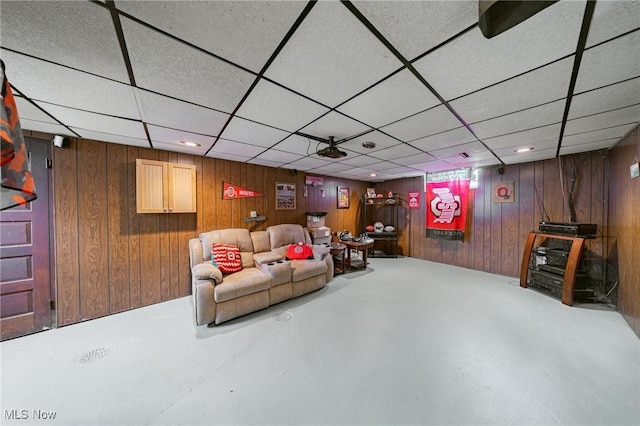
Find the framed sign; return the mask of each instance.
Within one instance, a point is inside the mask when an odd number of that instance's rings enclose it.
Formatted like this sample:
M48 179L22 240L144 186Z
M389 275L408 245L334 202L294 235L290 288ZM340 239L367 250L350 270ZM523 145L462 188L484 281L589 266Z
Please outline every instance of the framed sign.
M350 197L349 188L347 187L338 187L337 190L337 208L340 209L348 209L350 205Z
M276 210L296 210L296 198L295 183L288 183L276 182Z
M513 203L515 199L514 192L514 181L508 182L496 182L492 183L492 202L497 203Z

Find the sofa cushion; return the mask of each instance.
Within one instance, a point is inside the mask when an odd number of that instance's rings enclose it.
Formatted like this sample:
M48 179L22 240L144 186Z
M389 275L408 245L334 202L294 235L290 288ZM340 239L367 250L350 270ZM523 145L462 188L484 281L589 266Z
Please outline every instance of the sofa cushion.
M222 271L221 273L220 269L214 266L210 263L202 263L200 264L194 265L192 272L196 279L212 279L218 284L222 282L223 278Z
M254 261L256 265L260 265L281 260L284 258L278 253L274 251L265 251L267 252L255 253L254 256Z
M211 248L213 243L219 243L232 244L238 246L242 259L243 268L252 267L254 263L253 258L253 243L248 229L244 228L230 228L228 229L224 229L216 230L200 234L199 238L202 244L203 252L203 260L207 261L211 259Z
M215 287L214 292L214 298L217 303L228 301L239 297L258 292L268 290L270 286L270 277L258 269L253 268L245 268L238 272L229 275L225 275L223 282Z
M251 233L251 237L253 244L255 254L256 253L267 252L271 250L269 238L267 231L255 231Z
M292 282L296 282L304 280L322 274L326 274L328 266L325 262L315 260L311 259L309 260L305 259L303 260L291 260L291 266L293 270L292 278Z
M240 271L243 267L239 249L235 244L214 243L212 246L212 251L214 259L220 270L224 273L232 273Z
M311 239L307 231L299 224L283 224L270 226L266 230L269 235L271 249L272 249L290 244L295 244L301 242L308 244L312 243Z

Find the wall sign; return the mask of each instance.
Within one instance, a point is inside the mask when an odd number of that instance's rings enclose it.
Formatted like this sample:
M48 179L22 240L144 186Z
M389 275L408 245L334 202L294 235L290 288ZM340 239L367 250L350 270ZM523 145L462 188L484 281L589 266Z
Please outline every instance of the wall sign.
M427 205L426 212L426 237L435 238L447 240L459 240L463 242L466 225L466 216L468 201L470 174L470 169L459 169L455 170L433 173L428 173L426 177L426 201Z
M515 199L514 190L514 181L508 182L492 182L492 201L495 203L513 203Z
M276 210L296 210L296 200L295 183L288 183L276 182Z
M419 198L419 191L413 191L408 193L408 207L414 209L416 209L420 207Z
M229 183L223 182L223 199L233 199L253 197L259 197L263 196L263 194L234 185Z

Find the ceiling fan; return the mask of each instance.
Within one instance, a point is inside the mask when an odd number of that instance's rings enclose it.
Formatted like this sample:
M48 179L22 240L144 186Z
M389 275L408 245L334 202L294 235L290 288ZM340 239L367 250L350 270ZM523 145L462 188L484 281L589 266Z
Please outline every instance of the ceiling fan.
M338 158L344 157L348 154L340 149L336 146L339 142L346 141L346 138L338 142L335 141L334 136L330 136L326 139L311 135L300 132L295 132L297 135L320 142L329 144L329 146L316 151L317 156L332 158Z

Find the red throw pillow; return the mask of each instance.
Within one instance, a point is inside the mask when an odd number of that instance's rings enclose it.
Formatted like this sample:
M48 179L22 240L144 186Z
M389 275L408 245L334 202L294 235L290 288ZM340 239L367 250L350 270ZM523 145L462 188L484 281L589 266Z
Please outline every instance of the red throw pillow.
M240 271L242 268L242 260L240 255L239 248L235 245L219 243L214 243L212 246L212 253L214 260L221 272L226 273L231 273Z
M311 246L301 243L296 244L290 244L287 248L286 258L290 260L297 259L313 259L313 251Z

